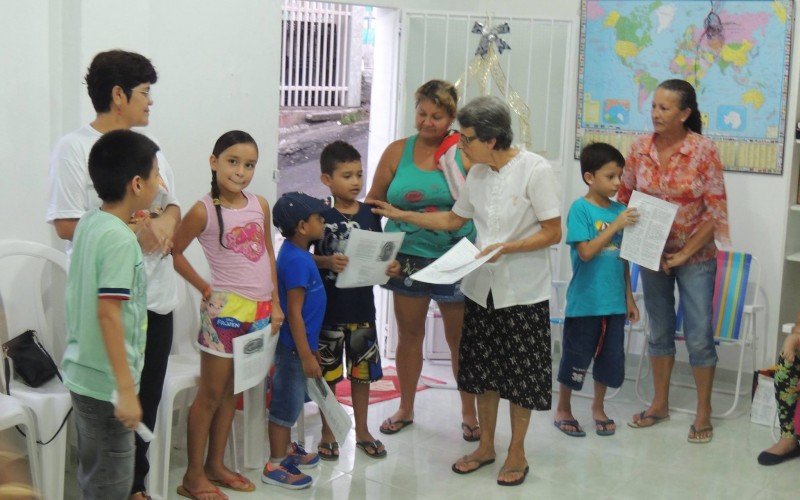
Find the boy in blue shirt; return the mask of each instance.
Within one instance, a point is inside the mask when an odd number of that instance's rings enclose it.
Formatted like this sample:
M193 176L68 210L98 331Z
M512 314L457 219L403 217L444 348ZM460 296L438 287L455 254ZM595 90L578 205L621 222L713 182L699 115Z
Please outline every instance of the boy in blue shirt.
M92 147L88 160L88 172L102 205L84 214L76 226L66 292L67 344L62 363L64 385L70 390L78 435L79 467L77 473L83 499L128 498L134 479L134 432L143 417L138 395L140 377L144 359L147 324L146 281L142 254L136 235L128 224L134 211L148 209L159 191L159 169L156 157L159 147L145 136L128 130L116 130L103 135ZM116 391L116 404L111 400Z
M618 191L625 161L621 153L613 146L603 143L591 143L581 151L580 162L583 180L588 186L587 194L573 203L568 214L566 243L570 246L573 275L568 288L561 358L557 380L560 384L559 400L554 416L554 426L569 436L582 437L585 433L570 411L572 390L581 390L589 366L593 359L594 396L592 406L592 413L597 434L603 436L615 434L616 424L604 412L604 398L607 387L620 388L624 379L624 329L626 318L632 322L639 321L639 312L632 294L627 262L620 258L620 247L623 228L638 221L638 214L635 208L629 208L611 199Z
M370 383L381 379L383 375L375 325L376 312L372 285L344 289L336 287L336 278L347 267L348 259L344 254L351 229L382 232L381 217L372 213L371 208L357 200L363 185L363 172L360 153L350 144L343 141L335 141L324 148L320 156L321 180L331 191L331 207L322 214L325 219L325 230L323 239L314 243L314 259L322 273L327 299L327 304L320 340L321 365L324 377L332 388L345 377L343 355L346 351L346 375L350 379L356 434L356 446L372 458L384 458L387 454L384 445L370 433L367 423ZM321 440L318 445L318 454L322 460L338 460L339 445L323 415ZM396 260L387 266L387 274L399 278L400 264Z
M282 245L277 258L278 296L286 319L279 332L280 337L276 350L268 430L271 456L263 471L262 482L292 489L301 489L311 486L312 478L299 470L316 467L319 462L319 455L307 453L298 443L291 443L291 429L301 412L306 392L306 378L319 378L323 376L319 363L318 342L326 305L326 295L320 274L312 256L308 251L311 243L323 237L325 220L321 215L328 207L321 201L298 191L283 194L273 206L272 221L286 239Z

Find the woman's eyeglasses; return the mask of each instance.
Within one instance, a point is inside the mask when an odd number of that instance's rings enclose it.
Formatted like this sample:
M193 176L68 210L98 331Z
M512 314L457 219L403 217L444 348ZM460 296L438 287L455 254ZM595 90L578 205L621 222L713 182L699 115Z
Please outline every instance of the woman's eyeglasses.
M461 134L459 141L463 146L467 146L473 141L479 138L477 135L472 136L468 136L463 134Z

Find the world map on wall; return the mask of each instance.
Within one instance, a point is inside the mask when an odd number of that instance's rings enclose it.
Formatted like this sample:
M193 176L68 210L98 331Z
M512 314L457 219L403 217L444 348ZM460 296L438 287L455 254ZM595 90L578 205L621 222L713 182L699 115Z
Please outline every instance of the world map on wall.
M652 132L650 113L653 92L661 81L673 78L685 79L696 87L703 123L703 134L715 140L726 170L781 174L782 169L793 8L791 0L683 0L663 1L641 0L583 0L582 7L577 128L575 152L577 157L583 144L600 141L612 143L625 154L636 137Z

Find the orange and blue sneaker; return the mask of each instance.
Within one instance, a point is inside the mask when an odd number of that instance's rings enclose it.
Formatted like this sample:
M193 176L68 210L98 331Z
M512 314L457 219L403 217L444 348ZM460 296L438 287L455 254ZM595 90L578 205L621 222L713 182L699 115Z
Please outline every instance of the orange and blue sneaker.
M285 460L279 464L275 464L268 462L263 469L262 478L262 483L280 486L289 489L296 490L306 488L312 485L313 479L309 476L303 473Z
M281 463L281 465L291 464L298 469L304 470L314 468L319 465L320 458L317 453L309 453L298 443L292 442L288 450L288 455Z

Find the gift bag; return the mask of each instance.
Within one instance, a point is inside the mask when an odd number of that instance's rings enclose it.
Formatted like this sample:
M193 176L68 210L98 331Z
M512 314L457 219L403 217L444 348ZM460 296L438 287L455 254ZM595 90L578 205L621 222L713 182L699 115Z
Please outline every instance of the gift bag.
M751 408L751 422L762 425L769 426L773 425L777 409L777 404L775 398L774 385L772 376L761 372L757 372L753 397Z

